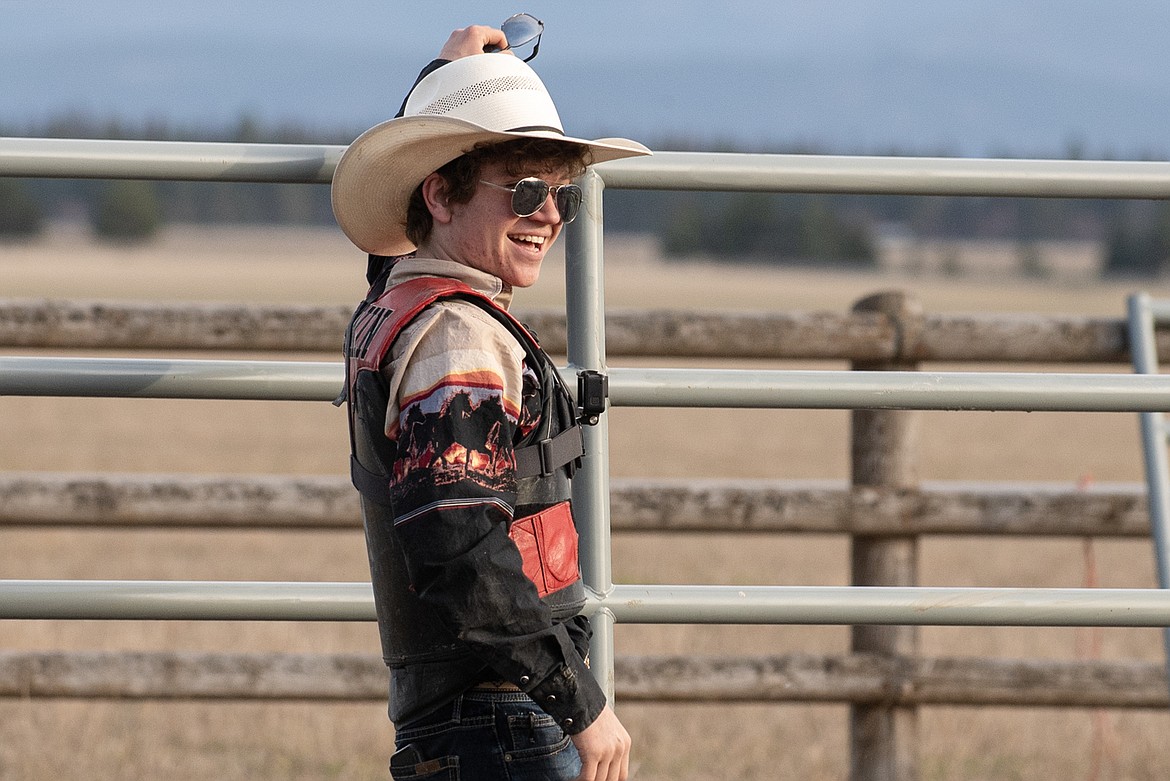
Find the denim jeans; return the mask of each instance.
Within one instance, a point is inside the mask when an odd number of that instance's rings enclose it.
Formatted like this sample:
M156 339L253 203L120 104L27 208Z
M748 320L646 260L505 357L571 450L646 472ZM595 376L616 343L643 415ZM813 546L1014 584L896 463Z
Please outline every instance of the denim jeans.
M391 777L397 781L570 781L580 773L581 763L575 747L555 721L522 692L469 690L435 712L397 727L395 738L397 751L391 762Z

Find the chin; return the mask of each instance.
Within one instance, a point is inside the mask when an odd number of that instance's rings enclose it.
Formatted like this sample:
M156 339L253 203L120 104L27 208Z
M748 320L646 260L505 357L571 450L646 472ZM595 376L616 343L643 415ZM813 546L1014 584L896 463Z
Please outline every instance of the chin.
M541 264L525 264L524 266L517 268L508 281L515 288L526 288L532 286L538 281L541 271Z
M538 281L539 274L530 276L526 276L513 282L512 283L512 287L522 289L530 287Z

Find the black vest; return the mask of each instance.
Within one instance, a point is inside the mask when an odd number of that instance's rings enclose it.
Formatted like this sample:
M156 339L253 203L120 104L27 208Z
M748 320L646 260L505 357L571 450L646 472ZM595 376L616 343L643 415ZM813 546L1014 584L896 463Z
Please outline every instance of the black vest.
M388 487L397 444L385 436L388 392L379 370L398 334L422 311L438 300L457 298L475 303L505 326L525 350L525 362L540 377L541 419L534 431L514 445L517 463L517 497L512 530L544 511L570 501L570 479L583 451L575 405L556 368L525 327L486 296L449 277L416 278L379 293L377 285L357 309L346 335L346 382L351 442L351 477L359 490L384 660L391 670L390 718L397 723L440 706L474 684L497 676L417 597L411 587L393 523L395 516ZM579 613L585 602L584 589L578 574L574 532L570 579L557 580L557 590L542 595L541 600L550 610L554 621L565 621Z

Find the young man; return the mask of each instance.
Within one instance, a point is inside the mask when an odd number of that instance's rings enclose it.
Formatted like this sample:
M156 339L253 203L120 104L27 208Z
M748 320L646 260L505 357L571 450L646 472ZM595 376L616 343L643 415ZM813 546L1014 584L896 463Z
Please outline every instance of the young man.
M437 60L426 67L397 117L366 132L347 149L334 175L333 200L338 223L357 247L371 254L371 292L355 314L345 342L353 476L360 493L384 656L391 671L390 716L396 727L395 779L626 779L631 741L587 668L589 624L578 614L585 601L577 563L577 539L569 504L569 477L583 451L573 403L549 357L506 311L514 288L534 284L547 251L580 207L581 191L569 182L591 163L650 153L628 139L582 140L566 136L547 90L530 68L506 52L484 55L485 47L506 49L504 35L494 28L472 27L453 32Z

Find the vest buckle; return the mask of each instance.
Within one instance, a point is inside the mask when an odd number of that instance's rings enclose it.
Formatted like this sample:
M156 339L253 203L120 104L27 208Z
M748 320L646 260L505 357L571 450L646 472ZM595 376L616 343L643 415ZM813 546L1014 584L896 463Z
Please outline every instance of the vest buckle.
M537 443L539 447L540 473L540 477L547 477L552 474L555 469L554 462L553 439L546 439Z

